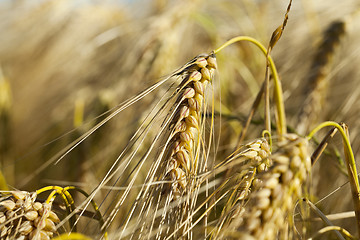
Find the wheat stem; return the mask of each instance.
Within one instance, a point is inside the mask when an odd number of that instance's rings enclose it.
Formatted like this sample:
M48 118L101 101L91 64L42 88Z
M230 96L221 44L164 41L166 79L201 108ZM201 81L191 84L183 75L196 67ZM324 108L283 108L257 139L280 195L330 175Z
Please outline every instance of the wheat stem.
M321 229L312 237L307 240L311 240L317 238L321 235L327 232L332 231L338 231L340 232L349 239L354 240L358 239L350 234L347 230L341 227L337 226L328 226Z
M360 237L360 189L355 159L350 142L346 125L342 123L341 125L335 122L327 121L320 124L312 131L310 133L307 137L310 140L313 136L316 133L320 130L325 127L330 127L328 126L334 127L339 131L343 139L344 145L345 160L347 161L348 175L351 186L353 201L356 215L358 232Z
M276 106L277 112L277 119L278 125L277 123L278 129L277 129L279 137L285 134L286 134L286 120L284 103L281 83L275 64L271 56L267 55L267 51L266 49L260 42L253 38L248 36L239 36L231 39L215 50L214 51L215 55L216 54L223 49L228 46L234 43L242 41L247 41L252 43L256 45L263 53L268 59L271 71L273 75L274 81L274 98Z
M334 226L334 225L326 216L326 215L321 212L309 199L305 198L302 200L305 201L313 211L316 214L329 226ZM343 236L342 236L338 230L335 230L335 232L339 239L344 240L345 240Z

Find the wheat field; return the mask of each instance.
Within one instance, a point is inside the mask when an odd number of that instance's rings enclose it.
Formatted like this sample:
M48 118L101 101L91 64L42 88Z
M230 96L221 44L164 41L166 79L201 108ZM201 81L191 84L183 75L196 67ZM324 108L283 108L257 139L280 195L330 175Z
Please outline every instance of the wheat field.
M360 141L357 135L360 129L360 46L360 5L357 0L301 1L275 0L270 1L228 0L81 1L61 0L33 1L0 1L0 239L288 239L360 239L360 188L357 171L360 154Z

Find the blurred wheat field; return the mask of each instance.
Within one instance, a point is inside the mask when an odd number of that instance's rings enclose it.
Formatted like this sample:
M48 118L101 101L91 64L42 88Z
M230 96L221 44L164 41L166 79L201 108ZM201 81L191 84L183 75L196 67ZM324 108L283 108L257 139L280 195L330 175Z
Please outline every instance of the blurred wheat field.
M228 1L224 0L214 1L89 1L49 0L45 1L0 1L0 164L1 168L0 187L4 190L0 198L0 239L295 239L358 239L360 200L356 193L359 189L352 158L358 166L360 142L357 136L360 126L360 73L358 69L360 62L360 4L356 0L333 1L293 1L288 16L288 20L279 40L268 48L273 33L283 22L289 1ZM339 122L337 133L324 143L320 143L331 128L314 133L313 128L326 121ZM246 39L219 50L220 45L237 36L249 36L265 46L265 52ZM258 94L263 92L268 72L269 78L268 108L262 96L255 105ZM281 125L281 103L285 105L286 125ZM315 162L318 147L328 143L327 148ZM248 128L244 131L249 113L257 105ZM274 61L272 66L266 58L266 47ZM282 86L282 93L276 90L278 79ZM279 77L273 70L276 65Z

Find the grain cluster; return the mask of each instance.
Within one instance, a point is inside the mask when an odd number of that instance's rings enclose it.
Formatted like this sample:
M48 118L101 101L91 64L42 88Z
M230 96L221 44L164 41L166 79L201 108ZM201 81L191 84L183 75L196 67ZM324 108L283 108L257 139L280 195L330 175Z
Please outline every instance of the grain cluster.
M3 239L32 240L42 239L41 240L51 239L57 231L55 224L60 221L56 213L51 210L52 205L48 203L43 203L36 201L36 193L31 193L23 191L12 191L10 194L1 196L0 207L0 238Z
M238 154L235 158L245 158L246 160L244 163L246 168L239 173L242 177L240 183L240 191L237 199L242 200L246 199L251 191L255 187L257 180L256 174L261 172L266 171L271 164L270 159L268 158L271 153L270 151L270 147L266 139L262 138L251 142L246 145L247 149Z
M201 126L201 116L204 103L204 96L207 84L211 81L213 73L217 66L215 54L203 55L197 57L182 71L183 77L183 84L180 90L180 94L175 104L177 107L176 112L170 124L172 130L171 135L171 144L168 151L169 152L165 174L165 179L172 182L170 188L173 195L173 199L180 197L186 190L189 178L197 172L198 164L197 160L199 153L195 150L198 143Z
M306 180L311 167L310 159L308 153L307 140L292 134L287 134L285 139L277 144L278 150L271 155L272 166L268 170L264 171L257 176L258 182L258 190L249 196L249 201L245 207L245 210L240 218L238 229L245 236L255 239L284 239L288 234L288 226L291 222L291 215L296 201L303 196L303 184Z

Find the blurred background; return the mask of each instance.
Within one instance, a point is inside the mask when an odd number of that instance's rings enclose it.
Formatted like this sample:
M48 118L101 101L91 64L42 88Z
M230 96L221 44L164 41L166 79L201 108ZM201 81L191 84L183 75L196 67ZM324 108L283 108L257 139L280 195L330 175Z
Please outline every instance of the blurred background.
M115 117L73 150L55 166L49 160L105 117L107 113L119 104L172 72L198 54L210 52L232 37L246 35L254 37L266 46L273 31L282 23L288 1L282 0L236 0L203 0L103 1L45 0L41 1L3 0L0 4L0 159L1 169L10 187L31 191L50 184L64 185L75 184L89 190L96 186L124 147L151 104L161 96L161 91L153 94ZM293 1L287 26L282 37L273 50L272 55L279 71L283 85L289 128L305 134L317 124L325 120L343 121L348 124L353 148L359 160L360 139L356 137L360 129L360 51L359 42L360 18L356 12L360 7L358 0L328 1ZM223 160L235 146L245 118L260 87L265 73L265 58L259 50L248 43L240 43L224 49L217 57L218 61L217 83L215 90L216 100L221 107L222 123L216 128L221 129L218 161ZM347 178L337 159L331 156L322 158L314 168L313 175L314 196L321 198L345 182ZM320 205L326 214L353 210L349 186L345 186ZM312 94L318 100L305 121L300 115L307 97ZM345 24L343 30L335 30L324 39L324 32L337 21ZM259 124L253 123L247 140L260 136ZM353 231L352 219L340 219L339 223ZM322 72L322 81L314 88L314 73ZM340 137L335 137L333 143L341 152L342 146ZM261 114L257 114L255 120L262 121Z

